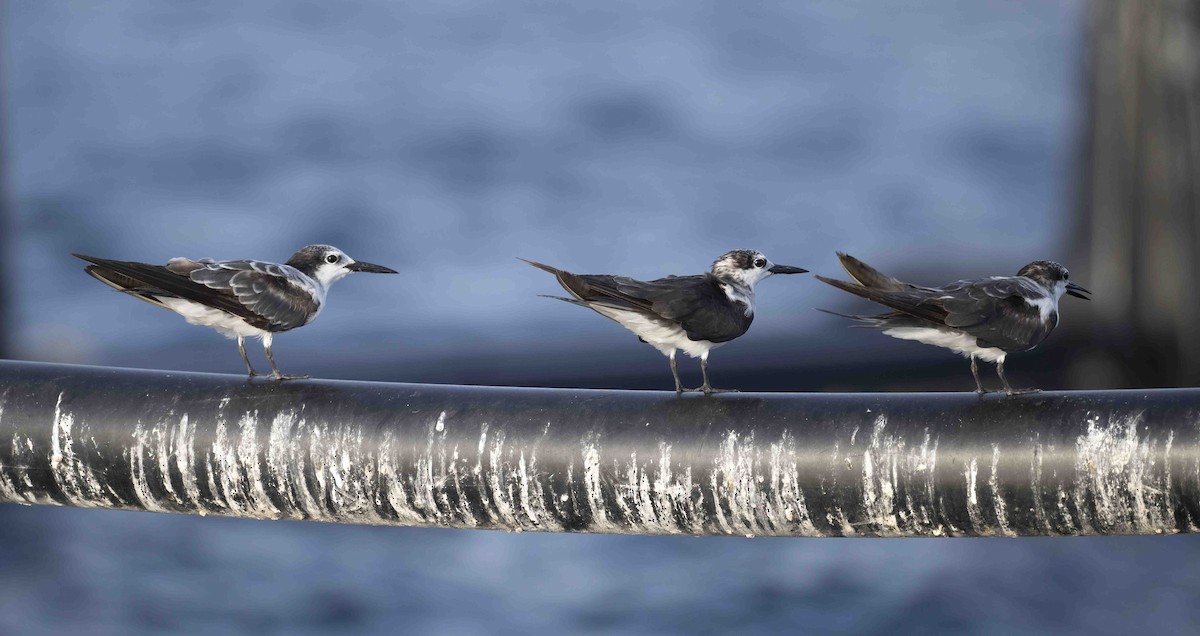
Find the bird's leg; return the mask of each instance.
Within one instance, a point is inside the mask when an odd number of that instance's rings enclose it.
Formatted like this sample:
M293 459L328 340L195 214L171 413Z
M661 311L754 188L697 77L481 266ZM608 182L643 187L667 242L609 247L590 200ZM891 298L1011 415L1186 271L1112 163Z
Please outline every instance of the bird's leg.
M976 393L981 396L987 393L992 392L982 387L977 367L977 360L975 356L970 356L971 366L971 370L977 385Z
M672 350L669 355L670 365L673 376L677 395L681 395L685 390L682 385L677 371L676 354L676 350Z
M254 370L249 360L245 349L243 336L238 336L237 339L238 347L241 357L245 364L248 371L248 376L252 378L257 376L268 375L260 373Z
M272 372L271 377L278 381L292 379L308 379L309 375L285 375L279 370L273 357L272 350L272 341L273 339L270 334L263 337L264 352L272 368Z
M715 388L711 386L707 373L708 357L708 352L701 355L701 365L703 377L703 385L698 389L706 395L710 395L714 393L733 392L737 392L737 389L725 389Z
M1033 388L1016 390L1011 387L1006 378L1003 369L1003 360L997 362L997 373L1002 381L1005 393L1009 396L1024 394L1035 393L1040 392L1040 389Z

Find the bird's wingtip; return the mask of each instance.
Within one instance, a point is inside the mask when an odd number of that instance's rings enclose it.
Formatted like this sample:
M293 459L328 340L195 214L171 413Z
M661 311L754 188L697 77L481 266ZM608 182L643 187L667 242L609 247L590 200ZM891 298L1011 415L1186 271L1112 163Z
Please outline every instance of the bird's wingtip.
M516 258L534 267L553 274L558 274L559 270L551 266L535 261L518 257Z
M836 316L843 318L852 319L860 319L859 316L845 314L817 307L814 310L824 313Z

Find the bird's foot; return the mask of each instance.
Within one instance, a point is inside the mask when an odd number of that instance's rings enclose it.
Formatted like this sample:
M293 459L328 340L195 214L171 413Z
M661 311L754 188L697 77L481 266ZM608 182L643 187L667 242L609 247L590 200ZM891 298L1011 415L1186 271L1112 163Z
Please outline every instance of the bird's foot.
M1013 396L1018 395L1040 393L1042 389L1032 388L1028 388L1026 389L1006 389L1005 392L1007 396Z
M978 395L976 396L982 397L990 393L995 393L999 391L997 390L985 389L981 387L973 391Z
M273 374L258 372L251 369L248 373L247 377L251 379L257 377L267 377Z
M696 390L704 393L706 395L711 395L717 393L722 393L739 392L739 389L731 389L717 388L705 385Z
M290 380L308 379L311 377L308 375L291 375L285 374L278 372L273 372L275 373L269 374L271 378L277 381Z

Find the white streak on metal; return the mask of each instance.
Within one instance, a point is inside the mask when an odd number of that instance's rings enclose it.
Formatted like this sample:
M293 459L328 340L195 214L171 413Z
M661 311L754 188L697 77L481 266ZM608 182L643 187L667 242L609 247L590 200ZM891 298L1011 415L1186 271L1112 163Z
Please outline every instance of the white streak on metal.
M1066 492L1064 487L1060 484L1056 490L1056 508L1064 523L1076 533L1082 532L1086 523L1085 518L1076 519L1072 513L1068 505L1070 498Z
M887 416L882 414L875 419L869 445L863 452L862 465L863 511L867 519L867 523L877 526L878 533L884 535L900 535L895 500L898 463L904 451L904 441L892 435L883 435L887 425Z
M133 490L136 498L144 509L154 512L164 512L168 509L163 507L154 495L150 485L146 467L147 440L153 435L157 437L155 432L145 430L140 419L135 425L133 436L135 441L130 450L130 466Z
M771 499L767 517L771 524L773 531L778 534L799 534L805 536L821 536L811 519L804 495L799 485L799 476L794 438L786 430L778 442L771 444L769 466Z
M0 461L0 501L4 501L26 505L37 503L51 503L49 497L41 498L35 495L31 485L22 488L22 483L29 484L28 467L33 460L33 452L34 446L31 438L27 436L23 438L20 433L13 433L11 457L14 465L7 467ZM3 423L5 405L8 398L8 389L0 394L0 424ZM11 469L16 476L10 479L7 468Z
M1030 465L1030 476L1033 501L1032 510L1039 529L1046 533L1054 533L1054 527L1047 515L1043 499L1045 488L1043 484L1043 461L1044 451L1040 439L1040 434L1035 433L1033 440L1033 453Z
M531 523L536 526L540 526L542 521L540 512L536 510L532 500L535 498L540 501L540 497L535 493L531 493L531 487L536 487L536 479L531 480L526 459L526 453L522 451L519 458L518 464L519 486L519 499L522 510Z
M229 510L236 514L241 511L237 489L236 469L237 463L236 449L230 444L225 416L225 412L230 400L225 397L219 407L213 442L206 458L210 491L214 498L214 503L218 506Z
M445 425L446 421L447 413L446 411L442 411L439 416L435 425L435 432L441 432L445 430Z
M200 486L196 475L195 448L194 449L196 428L186 412L180 416L173 442L173 456L175 460L176 469L180 472L183 486L183 501L195 505L199 515L206 515L206 509L201 499ZM164 474L169 476L169 466L168 471Z
M286 508L301 513L308 518L319 519L326 518L323 507L308 493L306 472L308 460L301 441L305 438L306 428L304 419L296 412L279 412L272 420L269 431L266 462L268 474L274 485ZM293 511L289 516L296 516Z
M993 444L993 451L991 467L988 483L994 503L995 512L1000 532L1003 536L1016 536L1009 526L1009 522L1006 503L1003 497L999 480L998 472L1000 457L1000 449L998 444Z
M971 523L971 530L976 533L983 533L985 526L981 508L979 502L977 485L978 471L978 462L976 457L973 456L966 468L965 472L967 496L967 506L968 516Z
M711 483L718 523L726 533L748 536L768 533L770 524L766 517L766 500L762 495L759 485L766 477L757 473L758 453L754 443L753 430L740 439L736 432L730 431L724 438L716 458ZM727 516L724 511L725 506L730 510Z
M906 485L904 499L903 515L908 524L908 531L923 534L939 535L944 533L944 528L937 522L935 481L936 457L938 441L932 438L928 428L925 428L920 446L910 448L899 463L902 477Z
M342 424L333 425L322 422L313 422L311 426L314 443L310 444L309 455L312 459L314 472L318 475L327 474L324 491L318 493L317 503L328 508L328 514L338 518L352 517L361 522L373 523L384 520L375 507L378 463L375 454L364 440L364 430L360 427ZM319 439L323 439L325 443L315 443Z
M386 500L388 504L400 523L408 525L418 525L424 521L424 515L415 508L407 493L404 483L404 471L399 465L401 454L399 443L391 428L384 432L381 442L382 448L378 466L380 481L386 493ZM483 425L485 437L487 425Z
M75 422L73 414L65 412L62 408L64 393L60 391L55 407L51 437L51 467L54 478L65 496L72 505L88 507L107 505L106 501L101 500L104 496L105 490L86 465L77 456L74 449L73 429Z
M259 458L257 435L258 413L255 411L243 414L240 420L240 439L235 452L234 479L241 483L237 491L244 496L244 506L255 517L278 518L279 512L271 501L265 490Z
M609 520L605 506L600 473L600 453L599 442L595 434L590 434L582 441L583 469L583 483L590 507L594 526L601 529L616 529L615 525Z
M460 456L458 445L454 445L452 459L450 466L450 476L453 483L455 491L458 495L458 502L456 510L461 521L468 527L477 527L478 521L470 506L467 494L464 490L461 477L458 468L460 461L465 462Z
M1159 452L1159 441L1137 432L1143 416L1138 414L1121 418L1111 418L1102 423L1099 416L1093 415L1088 419L1086 432L1076 439L1075 489L1074 496L1076 507L1082 511L1094 510L1093 521L1102 533L1133 533L1176 532L1170 497L1170 471L1155 465Z
M690 492L685 490L678 484L674 482L674 475L671 463L671 445L661 440L659 446L659 456L653 484L653 489L655 500L656 516L662 520L673 520L677 512L682 514L685 520L686 516Z
M670 446L664 442L660 442L658 460L641 463L636 452L632 452L623 471L616 471L624 477L619 483L615 484L616 504L623 518L629 521L628 530L645 533L677 534L688 528L677 523L675 510L679 510L682 517L689 520L693 518L690 482L685 485L676 481L671 467Z
M438 422L444 423L445 411L438 421L428 425L424 448L416 458L413 480L413 507L424 512L426 517L431 517L435 521L441 519L443 515L438 503L436 492L438 485L434 470L434 447L437 441ZM444 441L444 431L442 435Z
M504 456L505 433L502 429L494 435L489 454L489 468L487 476L493 507L503 524L511 528L518 528L519 524L514 512L515 502L511 492L507 473L508 471Z
M697 529L695 525L699 520L692 495L692 488L690 471L684 473L681 479L677 479L672 467L672 446L664 441L659 441L659 453L653 486L655 508L660 526L670 526L673 532L680 531L680 519L684 529L688 528Z

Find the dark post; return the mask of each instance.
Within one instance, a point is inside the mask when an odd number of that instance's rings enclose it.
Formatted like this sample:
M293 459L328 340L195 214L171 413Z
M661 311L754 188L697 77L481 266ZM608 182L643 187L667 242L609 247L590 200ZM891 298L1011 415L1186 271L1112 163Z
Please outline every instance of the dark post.
M1200 312L1200 135L1200 4L1191 0L1097 0L1088 4L1088 127L1084 151L1084 182L1082 202L1081 260L1088 262L1087 286L1096 292L1092 307L1100 327L1090 336L1088 348L1096 354L1077 363L1075 384L1089 386L1175 386L1200 384L1200 335L1195 321Z
M761 536L984 536L1196 533L1200 524L1200 389L1039 394L1013 397L960 394L738 394L676 397L675 393L418 385L325 381L249 381L244 377L0 362L0 501L272 519L530 531Z
M11 334L8 283L5 273L10 271L6 266L10 262L8 255L13 245L12 233L14 224L9 207L11 200L7 171L7 152L6 123L8 118L7 103L7 78L5 72L7 61L4 56L5 46L2 27L0 30L0 359L10 356L9 345ZM0 0L0 16L6 15L7 9L4 0Z

